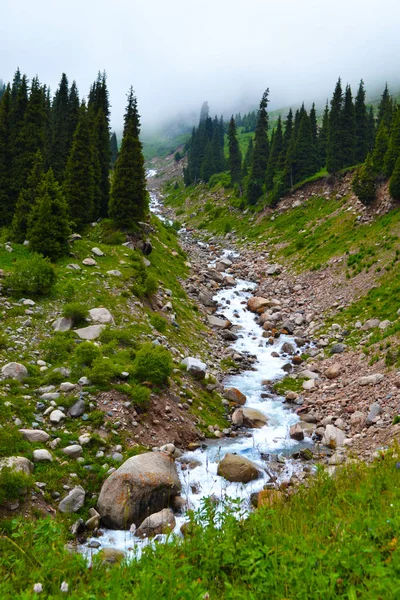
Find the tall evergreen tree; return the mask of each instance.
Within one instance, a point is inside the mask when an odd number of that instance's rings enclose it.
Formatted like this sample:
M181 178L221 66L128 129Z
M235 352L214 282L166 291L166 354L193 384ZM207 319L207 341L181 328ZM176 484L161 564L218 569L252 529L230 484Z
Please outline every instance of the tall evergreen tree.
M213 160L214 170L212 174L222 172L224 169L224 148L223 143L221 146L221 139L224 140L224 134L222 129L222 137L220 130L220 123L216 115L213 121L213 131L211 143L211 149L213 156Z
M355 111L352 96L351 88L348 84L346 87L342 112L341 121L342 136L341 140L342 152L342 167L350 166L354 165L355 159L356 126L355 115Z
M233 115L232 116L229 123L228 134L229 160L230 175L231 179L231 184L233 185L237 184L241 194L241 180L242 174L241 169L242 163L241 154L238 141L235 121Z
M265 178L269 154L268 125L268 117L267 108L268 104L269 88L264 93L261 100L258 113L258 117L254 140L254 148L252 161L247 190L247 195L249 203L254 205L262 194Z
M318 168L318 161L316 147L313 138L313 133L309 117L303 106L300 112L300 121L293 152L293 175L294 183L298 182L316 172Z
M78 124L80 111L80 105L79 94L77 86L74 80L69 91L68 106L67 114L65 116L68 122L67 125L67 134L68 140L67 144L68 150L68 155L71 148L74 133Z
M400 200L400 157L398 157L396 161L395 165L389 184L389 191L392 197L396 200Z
M341 79L339 77L331 102L331 108L329 116L329 124L327 146L327 159L326 164L327 170L331 173L335 172L341 169L343 165L342 138L342 114L343 96L341 83Z
M367 119L368 123L368 133L367 137L368 141L368 151L370 152L373 150L375 142L376 132L375 119L374 112L372 106L370 106L368 111L368 115Z
M70 136L71 132L67 116L69 112L69 88L68 79L65 73L63 73L59 86L53 99L51 116L52 126L51 157L51 163L55 178L62 183L64 176L64 172L70 148L71 140Z
M0 227L10 223L12 218L12 206L10 200L12 193L12 166L11 129L11 111L12 95L10 86L8 84L0 102Z
M143 220L148 210L148 202L142 146L139 139L140 121L137 106L137 100L131 87L128 97L128 104L125 115L124 132L119 156L115 168L109 211L110 217L121 227L128 227L133 223Z
M274 178L275 174L283 168L282 160L283 156L283 137L281 117L279 115L278 120L277 127L275 131L273 141L271 139L271 145L266 174L266 190L269 191L273 188L274 182Z
M50 169L42 178L35 193L36 201L29 217L27 236L29 240L31 249L48 257L53 261L68 253L68 238L70 234L70 230L68 220L68 207L62 192L61 187L55 179L52 169Z
M20 193L16 205L11 227L13 240L20 243L27 239L28 221L30 213L35 205L37 188L42 179L43 173L43 158L39 149L35 155L32 169L28 177L26 186Z
M248 177L247 176L252 162L253 146L253 139L252 136L249 140L247 148L243 162L242 171L242 178Z
M374 201L376 194L376 180L374 167L371 153L368 153L365 162L357 169L352 185L353 190L361 202L367 205Z
M363 163L370 148L368 138L369 138L368 125L368 115L365 100L366 95L363 81L361 79L355 101L355 108L354 112L355 116L355 163Z
M293 128L293 113L291 107L285 121L285 125L283 139L283 152L285 156L288 150L291 141Z
M69 208L70 218L78 229L82 224L90 221L93 216L95 185L92 153L93 153L92 141L87 110L84 102L82 102L78 124L73 139L72 145L65 170L65 176L63 184L63 191Z
M115 132L113 132L110 139L110 151L111 163L111 167L114 168L118 155L118 146L117 137Z
M377 125L378 129L382 122L388 131L390 130L392 120L393 108L393 98L391 97L387 83L386 82L385 88L382 94L380 102L378 106Z
M373 153L373 162L375 171L377 175L381 176L384 172L384 168L385 158L389 145L389 137L387 128L384 121L382 120L377 133Z
M318 141L319 163L319 167L326 167L327 151L327 146L329 123L329 107L327 101L324 111L322 119L322 124L318 134Z
M393 116L389 142L387 151L385 156L384 165L384 172L387 177L391 177L398 157L400 154L400 107L398 106L395 110Z
M12 183L9 201L11 214L13 213L19 193L24 183L24 177L25 173L20 171L24 158L25 145L22 131L24 126L26 112L28 104L28 82L27 77L23 75L17 90L15 100L12 100L11 105L10 117L11 131L10 141L12 161L11 169L12 177L11 181Z
M318 136L317 117L316 112L315 103L313 103L309 115L310 124L311 128L312 136L313 143L316 151L317 156L319 155L318 144Z

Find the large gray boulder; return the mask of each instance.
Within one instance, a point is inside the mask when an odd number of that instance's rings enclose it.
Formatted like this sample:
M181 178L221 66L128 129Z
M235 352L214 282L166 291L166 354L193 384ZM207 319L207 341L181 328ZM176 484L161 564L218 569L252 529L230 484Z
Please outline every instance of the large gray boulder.
M55 320L52 324L53 329L57 332L63 332L68 331L72 328L73 324L73 320L71 318L63 317L59 317L59 318Z
M0 460L0 472L4 468L9 468L13 470L13 471L25 473L27 476L33 473L34 466L32 462L28 459L24 457L15 456L13 457L8 457Z
M322 444L331 448L335 449L340 447L344 445L345 438L345 434L343 431L331 424L327 424L322 440Z
M109 310L103 307L98 307L100 308L94 308L89 310L89 314L92 321L103 324L109 324L114 323L114 319L112 315Z
M22 434L24 438L30 442L46 442L50 439L50 435L46 432L42 430L34 429L33 430L29 429L19 429L20 433Z
M187 357L181 361L181 365L186 366L187 373L188 372L197 379L204 379L206 375L207 365L199 359L192 357Z
M255 409L243 407L235 410L232 416L232 423L237 426L241 426L251 428L261 428L267 424L267 417L261 412Z
M227 453L218 466L217 474L230 482L238 482L245 483L257 479L259 476L259 471L257 465L256 465L245 457L235 454Z
M102 486L97 507L105 526L115 529L126 529L133 523L138 526L148 516L169 506L173 499L181 490L181 485L175 464L172 458L165 453L151 452L129 458L114 472L109 476Z
M15 379L19 381L23 381L28 376L28 372L25 366L19 363L12 362L3 366L1 370L2 374L4 378L10 378Z

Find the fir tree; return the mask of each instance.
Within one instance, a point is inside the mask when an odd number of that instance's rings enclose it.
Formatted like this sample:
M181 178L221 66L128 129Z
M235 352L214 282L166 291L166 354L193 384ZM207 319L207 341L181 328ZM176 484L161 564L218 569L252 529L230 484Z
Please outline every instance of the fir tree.
M118 155L118 148L117 137L115 132L113 132L110 139L110 151L111 163L111 167L114 168Z
M367 205L373 202L376 195L375 172L371 153L368 153L364 164L361 165L357 170L354 178L352 184L353 191L362 203Z
M378 130L382 122L389 132L391 125L392 121L393 109L393 100L390 94L389 89L386 82L385 88L382 94L380 102L378 106L378 111L377 124Z
M243 161L242 172L242 178L245 178L248 174L252 160L253 148L253 139L252 136L249 140L245 156Z
M214 166L214 170L212 174L222 172L224 169L224 148L221 144L221 139L220 124L216 115L213 122L213 130L211 146L212 154L213 155L212 160ZM224 137L223 130L222 131L222 141Z
M365 102L366 93L365 92L363 79L362 81L361 79L355 101L355 108L354 112L355 116L355 163L363 163L370 148L369 147L368 117L367 108Z
M274 177L277 172L281 170L283 166L282 162L283 148L283 137L281 117L279 115L276 131L275 130L273 142L271 138L271 145L266 174L266 190L269 191L273 188L274 182Z
M342 168L343 164L342 139L342 111L343 97L341 84L341 80L339 77L331 102L331 109L329 115L329 124L327 146L327 157L326 166L329 173L336 172Z
M354 165L355 159L356 124L354 106L352 96L351 88L348 84L346 87L342 112L341 119L341 125L342 133L341 144L342 148L341 165L343 167Z
M68 155L71 148L74 133L78 124L80 111L80 105L79 94L77 86L75 81L73 81L69 93L68 104L68 108L66 116L67 122L67 133L68 141L67 140Z
M368 142L368 151L370 152L372 151L374 147L376 134L375 119L374 112L372 106L370 106L368 112L368 118L367 116L368 124L368 132L367 136Z
M322 124L318 134L318 141L319 163L320 167L326 167L327 150L327 146L329 123L329 107L327 101L324 111L322 119Z
M24 158L25 145L22 131L24 124L26 111L28 104L28 85L26 76L22 75L15 99L11 101L10 122L11 129L10 134L10 150L12 159L11 164L11 190L9 200L10 212L12 216L19 193L24 183L24 173L21 173L21 168Z
M12 218L12 207L10 202L10 198L12 193L12 175L11 171L12 165L11 140L11 121L10 117L11 111L11 89L8 84L0 102L0 227L10 223Z
M228 134L229 160L230 175L231 179L231 184L233 185L237 184L241 194L241 179L242 175L241 168L242 163L241 154L237 137L237 133L235 121L233 115L232 116L229 123Z
M283 137L283 154L286 156L291 140L292 136L293 126L293 114L292 109L290 109L285 122L285 125Z
M216 171L214 160L213 146L212 146L211 142L208 142L205 151L205 157L201 164L201 170L200 174L201 180L207 183L211 177Z
M128 104L125 115L124 132L119 156L115 167L109 212L111 218L121 227L128 227L133 223L143 220L148 210L148 202L142 146L139 139L140 125L139 115L137 109L137 101L131 87L128 98Z
M269 154L268 125L268 117L267 108L268 104L269 88L264 93L261 100L258 115L257 125L255 130L254 147L252 162L249 178L247 193L248 200L250 204L254 205L262 194L265 178Z
M69 122L67 117L69 110L69 88L68 79L65 73L63 73L59 86L55 94L52 105L51 117L52 125L51 158L51 163L55 178L60 182L62 182L71 143L70 133L71 134Z
M385 157L388 149L389 143L389 137L387 129L383 120L378 129L373 152L373 162L376 174L379 176L383 175L384 169Z
M398 157L396 161L395 165L389 184L389 191L392 197L396 200L400 200L400 157Z
M385 174L388 178L392 175L397 159L400 154L400 107L397 107L393 116L389 142L388 149L385 156L383 169Z
M68 253L68 238L70 234L70 230L68 220L68 207L66 202L62 193L61 187L55 179L52 169L50 169L42 178L35 193L36 201L29 216L27 236L29 240L31 249L36 252L40 253L54 261L59 258Z
M319 153L318 144L318 135L317 118L315 106L315 103L313 103L309 115L313 144L314 145L317 157L318 157ZM318 162L319 164L319 159Z
M89 127L89 121L86 106L82 101L80 112L78 125L74 134L71 150L69 154L65 171L65 178L63 184L63 191L69 208L70 218L78 229L82 224L90 221L93 215L94 197L94 176L92 151L93 153L91 134Z
M297 135L293 150L293 183L296 183L316 172L318 168L318 161L316 148L313 139L313 134L310 120L308 115L303 106L300 112L300 121Z
M27 239L28 221L30 213L35 205L37 188L42 179L43 173L43 158L39 149L35 155L32 169L27 180L27 184L25 188L21 190L17 202L11 228L12 232L12 236L15 241L21 243Z

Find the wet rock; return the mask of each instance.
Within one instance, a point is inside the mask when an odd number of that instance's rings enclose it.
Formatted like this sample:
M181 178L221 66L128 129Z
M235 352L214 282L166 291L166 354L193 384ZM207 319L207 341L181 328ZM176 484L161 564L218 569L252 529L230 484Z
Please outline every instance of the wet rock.
M248 299L247 304L248 309L253 312L258 312L260 309L270 307L272 302L268 299L261 297L252 297Z
M73 324L73 320L70 318L62 317L57 318L52 324L54 331L59 332L63 332L68 331L72 328Z
M243 405L246 403L246 396L236 388L225 388L223 394L224 398L225 398L230 401L238 404Z
M58 508L60 512L65 513L73 513L78 511L84 505L85 497L85 490L80 486L76 486L60 501Z
M256 465L245 457L229 453L227 453L218 466L217 474L227 480L233 482L238 482L245 483L257 479L259 476L259 471L257 465Z
M125 552L121 551L114 548L106 547L99 552L99 556L101 559L103 564L115 564L119 563L123 561L125 557Z
M144 520L136 532L136 536L140 538L151 538L158 534L166 534L171 532L174 528L176 524L174 515L171 509L167 508L151 515Z
M229 330L224 330L222 331L221 332L221 337L227 341L236 341L238 338L238 336L233 332Z
M304 440L304 433L303 429L300 424L301 423L296 423L290 427L290 431L289 432L290 438L300 441Z
M217 303L213 298L211 294L206 292L200 292L199 295L199 300L204 306L211 307L215 307Z
M293 355L295 353L295 349L293 345L291 343L287 342L286 342L282 345L281 350L281 352L285 354Z
M261 412L255 409L243 407L235 410L232 416L232 422L234 425L247 427L250 428L262 428L267 422L267 417Z
M28 372L25 366L19 363L15 362L11 362L3 366L1 370L3 378L10 378L15 379L19 381L22 381L28 377Z
M226 319L222 319L222 318L210 315L207 315L208 323L213 327L221 329L227 329L232 325L230 321Z
M172 497L179 493L181 486L174 461L166 453L150 452L130 458L106 479L102 487L99 498L97 508L105 525L115 529L123 529L132 523L140 523L148 515L168 507Z

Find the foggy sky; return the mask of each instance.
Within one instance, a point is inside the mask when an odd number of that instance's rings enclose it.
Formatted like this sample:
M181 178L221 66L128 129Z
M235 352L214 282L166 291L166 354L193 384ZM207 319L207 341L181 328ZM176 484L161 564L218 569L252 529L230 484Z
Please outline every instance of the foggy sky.
M361 77L365 79L367 90L383 85L386 79L396 92L400 81L400 0L274 0L111 0L51 0L0 0L0 79L10 81L17 66L30 78L36 74L55 91L62 72L66 72L70 81L76 79L81 95L86 94L98 71L106 69L112 107L112 126L121 129L127 90L132 83L137 95L144 128L155 124L165 117L200 109L203 100L208 100L212 114L250 108L258 103L264 89L270 87L271 109L313 99L320 101L331 95L338 76L356 88Z

